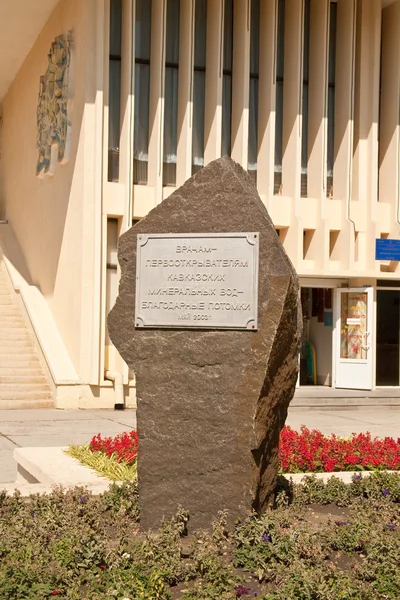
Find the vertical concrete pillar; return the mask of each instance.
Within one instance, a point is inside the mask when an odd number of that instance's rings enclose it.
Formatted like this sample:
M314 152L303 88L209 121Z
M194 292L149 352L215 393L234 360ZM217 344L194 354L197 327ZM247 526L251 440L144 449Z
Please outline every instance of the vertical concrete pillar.
M285 7L285 50L284 73L283 122L283 148L282 175L283 195L293 197L294 213L298 217L299 211L301 168L301 127L302 123L301 112L301 104L303 41L303 26L304 4L303 0L286 0Z
M311 0L310 7L310 35L309 58L308 135L308 160L307 177L308 197L321 199L321 217L326 218L326 135L327 69L329 6L329 0Z
M379 202L391 204L391 221L393 226L398 215L399 175L398 171L399 163L399 146L400 142L399 133L400 93L400 2L396 2L383 10L382 15L382 52L381 91L379 141Z
M184 183L191 175L192 133L192 110L193 108L192 97L194 37L194 11L195 9L193 0L186 0L180 2L180 34L179 57L178 101L177 162L177 169L176 186L178 187Z
M335 246L337 253L340 257L340 269L347 270L351 261L350 254L354 255L355 241L355 226L349 219L350 211L352 160L355 87L356 39L357 0L338 0L337 7L336 54L335 79L334 145L333 186L333 199L340 204L341 216L340 234ZM331 235L328 229L327 234Z
M259 97L258 134L259 146L257 180L257 185L260 195L265 198L267 209L272 211L272 205L274 182L275 122L276 84L276 39L277 17L277 0L264 0L260 6L260 43L259 66Z
M379 146L379 202L391 203L395 207L398 191L399 138L400 87L400 2L396 2L383 10L382 17L382 57L381 90Z
M328 255L325 251L329 234L326 222L326 176L327 120L326 114L327 104L328 64L329 22L329 0L311 0L310 5L309 59L308 78L308 128L307 197L301 200L303 218L307 216L307 225L311 225L311 213L315 212L314 233L306 232L306 236L312 236L307 253L313 263L313 268L320 271L324 268ZM300 231L300 238L304 234Z
M232 158L241 164L247 170L248 156L249 105L250 51L250 20L251 16L250 5L250 0L234 0L233 39L233 62L232 85L232 149L231 154Z
M164 87L165 73L165 32L166 10L166 0L152 0L151 42L150 102L149 119L149 148L148 171L148 185L154 189L154 206L162 201L162 172L163 150Z
M83 380L97 386L102 378L100 371L100 357L104 347L101 341L101 324L103 315L101 309L102 285L102 212L103 190L103 117L104 103L103 92L104 88L105 34L105 0L89 0L84 7L84 28L87 35L84 41L85 52L95 57L94 61L88 61L85 67L85 105L82 123L82 133L84 137L85 159L84 182L82 204L82 230L85 236L85 251L82 256L82 280L91 283L82 287L80 357L79 372Z
M354 112L354 141L353 172L353 200L366 203L369 198L370 208L372 201L376 202L377 196L377 131L379 115L380 42L381 5L371 0L358 0L357 27L356 74Z
M205 102L205 140L204 165L221 156L222 118L222 93L223 71L223 32L224 0L208 0L207 7L206 65Z
M356 29L355 25L357 0L338 0L337 7L337 32L336 55L335 86L335 120L334 143L334 162L333 193L336 200L348 201L349 195L349 182L352 159L354 80L355 42Z
M357 7L357 33L354 117L353 170L350 218L355 224L356 230L367 233L366 240L367 245L374 243L378 188L378 133L380 82L380 57L381 3L377 3L372 0L358 0ZM373 269L375 265L374 255L371 251L367 257L367 267Z
M135 21L136 5L135 0L123 0L122 5L121 57L121 124L119 181L124 187L123 201L124 206L123 208L124 214L121 226L121 234L131 227L132 221L133 185L133 156L134 122L133 116L134 104L134 83L135 65L134 61L135 33L134 25Z
M129 229L132 225L133 197L134 190L133 181L133 164L134 114L135 64L134 60L136 0L122 0L121 58L121 125L119 167L119 183L122 188L121 192L123 200L123 215L119 222L119 233L121 234ZM128 383L129 375L129 369L115 348L109 346L109 358L111 358L114 370L122 373L124 385ZM106 260L108 249L107 231L108 231L106 213L103 218L103 306L106 307L106 293L107 277ZM106 334L106 322L104 318L104 330L102 334L105 344ZM102 358L101 373L104 373L104 352Z

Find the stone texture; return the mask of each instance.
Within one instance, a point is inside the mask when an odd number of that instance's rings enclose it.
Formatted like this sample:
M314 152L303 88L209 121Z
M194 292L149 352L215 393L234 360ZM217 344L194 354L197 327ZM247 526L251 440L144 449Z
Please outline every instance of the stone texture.
M278 467L278 441L294 391L298 368L298 355L301 332L301 317L297 276L280 243L271 220L251 180L241 167L226 157L210 163L120 238L119 257L122 273L118 299L109 316L108 323L111 339L137 377L137 415L140 444L138 468L141 520L143 528L156 526L160 518L172 516L179 505L190 511L190 528L207 527L219 510L227 509L231 518L247 515L253 508L260 512L266 507L273 491ZM136 251L136 235L146 233L180 233L243 232L260 232L258 331L151 329L134 330Z

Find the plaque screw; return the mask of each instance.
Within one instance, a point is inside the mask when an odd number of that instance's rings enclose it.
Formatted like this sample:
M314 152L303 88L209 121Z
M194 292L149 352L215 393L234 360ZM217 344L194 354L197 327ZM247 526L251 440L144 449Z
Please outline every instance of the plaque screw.
M136 327L140 326L138 325L140 324L136 323Z
M253 329L256 327L253 325L252 328Z
M255 234L254 237L255 238L258 236Z

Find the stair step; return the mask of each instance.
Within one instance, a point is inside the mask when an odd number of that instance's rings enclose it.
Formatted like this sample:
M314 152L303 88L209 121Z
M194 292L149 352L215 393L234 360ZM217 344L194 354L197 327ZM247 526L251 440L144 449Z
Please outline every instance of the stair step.
M0 305L0 317L3 318L16 318L18 317L22 319L21 310L20 312L19 308L14 305Z
M0 399L0 410L18 410L46 408L54 408L54 400L51 398L43 398L39 397L35 398L25 398L21 398L7 399Z
M26 321L5 271L0 258L0 409L45 408L54 406L54 398L47 379L44 375L40 361L35 349L34 342L31 332L26 325Z
M10 328L7 330L3 330L0 326L0 347L3 343L3 341L27 341L31 342L31 338L26 329L18 328Z
M25 352L7 353L3 353L0 348L0 367L6 367L10 365L14 365L17 367L24 365L27 367L31 366L34 367L41 364L38 357L34 352Z
M7 355L0 352L0 369L14 367L19 369L24 368L42 368L41 363L37 355L33 353Z
M6 355L10 352L16 351L15 352L19 351L23 349L33 352L34 348L33 344L30 339L26 340L12 339L1 340L0 347L0 355Z
M48 398L52 397L52 393L50 389L41 384L22 384L18 385L14 384L9 385L5 384L0 384L0 399L8 399L19 398L23 397L27 399L33 397Z
M15 400L20 399L28 401L38 400L53 399L53 396L50 390L33 390L29 391L23 390L16 390L4 391L0 389L0 402L6 400Z
M27 331L25 324L20 316L6 316L0 315L0 331L3 331L11 329L23 329Z
M39 360L35 352L33 347L10 346L8 347L0 346L0 363L2 364L8 361L9 362L31 360Z
M9 363L5 366L4 363L0 363L0 382L3 377L16 377L20 381L22 377L43 377L43 372L39 363L28 363L28 367L25 363Z
M28 374L21 374L14 375L10 374L0 375L0 387L6 384L21 385L43 385L47 386L47 381L43 374L32 376Z

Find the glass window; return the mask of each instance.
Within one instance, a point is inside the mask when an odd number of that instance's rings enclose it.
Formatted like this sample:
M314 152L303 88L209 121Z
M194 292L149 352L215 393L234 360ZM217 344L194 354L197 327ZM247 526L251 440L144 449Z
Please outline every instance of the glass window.
M192 175L204 166L204 133L205 111L205 82L206 60L206 35L207 13L207 0L196 0L195 5L194 57L193 92L193 126L192 149Z
M166 30L166 52L165 75L164 102L164 135L163 158L163 185L176 185L177 140L178 100L178 81L179 59L179 33L180 11L180 0L167 0L167 7Z
M333 194L333 179L334 157L334 148L335 106L335 80L336 58L336 46L337 24L337 6L336 2L331 2L330 5L329 43L329 59L328 74L328 113L327 126L328 130L327 135L327 194L330 198Z
M120 113L121 91L121 38L122 0L110 0L110 7L109 58L109 98L108 143L108 181L119 181L119 160L120 138Z
M275 172L274 181L274 193L276 194L280 192L282 181L282 150L283 128L283 101L284 79L284 46L285 24L285 0L278 0L277 44L276 51L276 93L275 136L275 155L274 168Z
M258 136L258 96L259 74L259 52L260 30L260 0L252 0L251 7L250 53L250 77L249 100L249 129L248 152L248 172L256 183L257 177Z
M149 118L150 90L150 60L151 38L151 16L152 4L151 0L136 0L135 31L135 68L134 91L134 183L139 184L147 184L148 175Z
M343 292L341 295L341 324L340 347L340 358L347 359L365 360L367 357L366 343L367 331L368 326L367 321L367 294L362 292Z
M224 38L223 42L224 46L223 59L223 82L222 105L222 138L221 155L231 155L231 121L232 99L232 72L233 50L233 0L225 0L224 7Z

